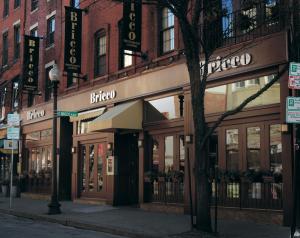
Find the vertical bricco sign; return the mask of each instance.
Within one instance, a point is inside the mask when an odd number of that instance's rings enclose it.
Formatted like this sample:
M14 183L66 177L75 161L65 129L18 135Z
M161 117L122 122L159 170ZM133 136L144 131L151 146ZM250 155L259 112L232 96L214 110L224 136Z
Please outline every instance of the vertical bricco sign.
M23 77L23 90L31 92L37 91L38 89L38 77L39 55L39 38L37 37L25 35L24 38L24 56Z
M64 70L69 73L81 73L81 45L82 23L82 10L80 9L65 6L65 45L64 66Z
M124 0L123 4L123 35L122 46L123 50L129 50L135 52L140 52L141 50L141 19L142 5L141 0Z

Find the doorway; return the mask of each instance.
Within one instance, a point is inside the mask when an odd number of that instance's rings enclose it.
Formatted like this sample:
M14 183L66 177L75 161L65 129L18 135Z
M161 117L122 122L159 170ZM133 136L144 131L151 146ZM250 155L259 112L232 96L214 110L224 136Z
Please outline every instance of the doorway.
M80 145L80 158L79 163L80 161L79 172L79 189L81 197L100 197L105 195L106 187L105 164L106 166L106 142L102 141L103 142L96 142L84 143Z
M118 161L117 169L118 173L116 177L115 196L115 205L133 205L138 203L138 155L139 157L138 150L138 134L132 133L123 134L119 133L116 133L115 142L115 156L117 157L116 161Z

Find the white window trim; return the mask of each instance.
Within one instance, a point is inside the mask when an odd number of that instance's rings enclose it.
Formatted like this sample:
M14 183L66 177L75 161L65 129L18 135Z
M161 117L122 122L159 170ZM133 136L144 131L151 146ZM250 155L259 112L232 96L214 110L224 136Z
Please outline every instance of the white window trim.
M52 11L49 15L46 16L46 20L47 20L52 17L56 15L56 10Z
M55 64L55 60L53 60L51 61L46 64L45 65L45 69L46 69L54 65Z
M20 25L20 21L21 23L20 19L18 20L12 24L14 25L12 26Z
M38 27L38 22L36 22L36 23L30 26L29 31L30 31L35 28Z

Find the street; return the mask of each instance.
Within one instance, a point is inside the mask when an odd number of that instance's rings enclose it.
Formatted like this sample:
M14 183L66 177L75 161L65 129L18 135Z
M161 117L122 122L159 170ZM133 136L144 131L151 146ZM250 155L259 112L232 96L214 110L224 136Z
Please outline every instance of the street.
M3 238L42 238L40 237L47 238L69 238L73 237L84 238L126 238L124 237L111 235L99 232L78 229L74 228L51 223L34 221L34 220L25 219L3 214L0 213L0 237Z

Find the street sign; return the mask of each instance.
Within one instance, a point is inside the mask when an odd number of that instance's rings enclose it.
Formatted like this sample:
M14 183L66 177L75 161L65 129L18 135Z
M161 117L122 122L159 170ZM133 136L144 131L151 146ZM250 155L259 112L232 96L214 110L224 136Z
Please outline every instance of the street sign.
M291 89L300 89L300 63L291 62L289 68L289 76L288 87Z
M7 117L7 122L8 126L19 126L20 124L20 115L16 113L12 114L13 113L9 113Z
M289 123L295 123L300 124L300 97L287 97L286 100L286 122Z
M16 149L14 150L18 149L18 141L16 140L4 140L4 149Z
M58 111L57 114L57 116L63 117L65 116L68 117L66 116L73 117L77 117L78 116L78 112L72 111Z
M19 140L20 134L20 128L18 127L11 127L7 128L7 139L18 140Z

